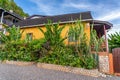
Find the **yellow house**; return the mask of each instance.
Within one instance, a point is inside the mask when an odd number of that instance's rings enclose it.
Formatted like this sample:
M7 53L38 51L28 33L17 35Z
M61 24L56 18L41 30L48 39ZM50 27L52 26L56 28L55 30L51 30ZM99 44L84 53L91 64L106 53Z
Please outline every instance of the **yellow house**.
M45 31L45 24L49 22L47 21L50 20L54 23L52 24L56 24L58 21L60 24L60 26L65 25L65 27L63 31L62 32L61 37L65 37L68 31L70 26L76 22L77 20L81 20L83 25L84 25L85 31L88 37L90 38L90 32L91 24L93 24L93 28L97 31L98 36L100 37L104 35L105 35L106 38L106 31L112 27L112 24L108 22L104 21L93 20L92 16L90 12L91 11L87 11L87 12L76 13L66 14L53 16L49 16L35 15L31 16L28 18L22 21L17 23L17 24L14 25L19 26L20 26L21 30L24 30L24 33L22 35L22 39L25 39L27 35L31 36L32 39L39 39L44 37L44 35L40 32L41 31L37 28L40 27ZM68 38L66 41L65 39L65 44L68 44L69 40ZM106 41L106 45L107 47L107 43Z

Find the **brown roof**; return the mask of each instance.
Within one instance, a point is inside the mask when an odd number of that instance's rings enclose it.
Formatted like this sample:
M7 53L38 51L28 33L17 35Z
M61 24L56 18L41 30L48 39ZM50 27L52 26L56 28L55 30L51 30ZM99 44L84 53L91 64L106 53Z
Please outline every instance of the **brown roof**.
M28 27L32 26L45 25L48 21L49 20L50 20L54 23L58 22L63 23L72 21L77 20L81 18L81 20L92 20L93 19L91 15L90 11L85 12L77 13L67 14L52 16L50 16L38 18L32 19L27 19L19 22L14 25L22 27L27 27L30 26Z

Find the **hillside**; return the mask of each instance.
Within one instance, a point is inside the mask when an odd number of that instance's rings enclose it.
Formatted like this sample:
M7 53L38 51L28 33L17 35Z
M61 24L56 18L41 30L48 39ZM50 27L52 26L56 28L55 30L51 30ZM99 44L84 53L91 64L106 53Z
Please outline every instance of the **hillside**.
M30 16L28 14L24 12L22 8L17 5L14 1L15 0L0 0L0 7L4 9L9 11L10 10L14 10L12 11L18 14L23 17L25 17Z

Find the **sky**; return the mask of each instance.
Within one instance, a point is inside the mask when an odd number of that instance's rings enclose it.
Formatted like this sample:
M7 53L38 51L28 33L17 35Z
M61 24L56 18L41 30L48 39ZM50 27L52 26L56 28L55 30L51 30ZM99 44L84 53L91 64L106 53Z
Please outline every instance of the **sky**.
M116 31L120 31L120 5L120 1L118 0L14 0L18 6L20 6L24 11L25 12L29 14L30 15L38 14L41 15L56 15L72 13L83 12L87 11L91 11L91 13L94 19L96 20L100 20L112 22L111 23L115 26L111 29L113 30L109 33L112 33Z

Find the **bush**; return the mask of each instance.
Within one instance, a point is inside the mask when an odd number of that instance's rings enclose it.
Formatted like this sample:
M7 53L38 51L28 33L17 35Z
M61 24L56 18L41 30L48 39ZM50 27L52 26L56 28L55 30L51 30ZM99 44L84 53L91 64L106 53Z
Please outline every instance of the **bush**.
M96 68L97 64L95 59L94 59L93 55L86 55L88 56L85 55L81 57L81 59L82 65L81 65L83 68L90 69Z
M72 27L72 29L68 30L72 32L68 33L70 37L73 33L75 36L75 40L79 42L77 43L76 41L74 46L70 46L66 47L67 46L63 45L63 41L67 38L61 38L61 33L65 26L59 27L59 23L57 24L52 24L50 21L47 25L46 23L46 32L45 32L40 28L39 28L42 33L44 34L45 38L46 39L31 40L30 41L28 36L28 40L26 37L26 40L21 40L22 31L20 34L20 30L19 26L18 28L14 26L10 28L7 29L9 35L6 36L6 35L1 32L0 34L1 38L2 36L1 41L5 43L4 44L1 48L0 46L0 59L3 60L8 59L6 60L11 60L28 61L36 61L36 60L40 62L55 64L69 66L77 67L81 67L89 69L95 68L96 67L96 63L94 58L93 57L90 53L90 47L87 40L86 35L84 32L84 28L82 24L79 22L76 23L76 27Z
M89 69L95 68L96 66L96 64L94 58L91 56L82 56L81 58L77 55L79 54L73 54L73 51L69 48L63 47L59 47L57 48L53 51L51 51L53 52L47 55L42 58L41 58L37 61L44 63L56 64L61 65L68 66L77 67L81 67Z
M30 42L27 42L27 43L24 41L20 40L16 42L9 42L8 44L4 44L6 45L2 48L0 53L2 61L3 60L8 59L9 60L13 60L28 61L33 61L39 59L35 56L37 55L33 53L34 51L40 49L42 44L46 41L44 39L40 39L38 40L34 40Z
M7 53L2 51L0 51L0 60L6 60L7 58Z
M44 63L59 64L59 65L65 65L65 66L75 66L77 65L80 66L80 63L79 62L80 62L80 60L79 57L72 54L72 50L68 48L65 48L65 47L57 47L56 49L44 57L43 58L39 59L39 62L44 62ZM78 63L79 63L79 64Z
M42 39L38 39L32 40L29 44L29 45L33 50L40 49L42 47L43 43L45 43L46 42L44 38Z
M31 58L30 58L30 53L28 52L28 49L26 49L26 45L23 43L23 41L18 41L18 42L9 42L8 44L5 44L5 46L2 51L2 49L0 55L2 55L3 58L2 59L5 60L5 59L8 59L8 60L23 60L23 61L30 61ZM5 55L7 55L5 56ZM4 53L4 54L3 54ZM29 58L30 58L30 59ZM28 60L29 59L29 60Z

